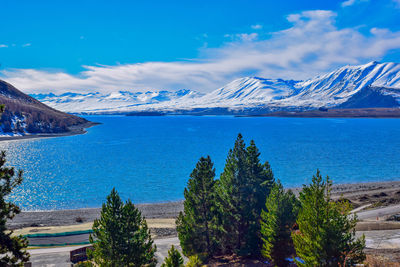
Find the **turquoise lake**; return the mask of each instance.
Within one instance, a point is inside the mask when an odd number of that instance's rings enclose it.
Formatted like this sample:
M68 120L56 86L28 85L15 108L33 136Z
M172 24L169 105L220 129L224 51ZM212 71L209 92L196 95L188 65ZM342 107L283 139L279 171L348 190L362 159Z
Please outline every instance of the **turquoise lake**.
M253 138L260 151L262 161L269 161L276 178L280 179L285 186L293 187L308 183L318 167L324 176L329 175L335 183L349 183L394 180L400 180L400 119L342 119L306 118L239 118L227 116L173 116L151 117L101 116L86 116L89 120L102 123L89 129L87 134L65 137L8 141L0 141L0 149L7 151L8 164L24 171L24 182L14 193L11 198L25 210L68 209L90 207L99 207L114 186L124 199L130 199L137 203L165 202L183 199L183 190L197 161L201 156L210 155L215 165L217 176L222 172L228 151L233 145L238 133L242 133L247 143Z

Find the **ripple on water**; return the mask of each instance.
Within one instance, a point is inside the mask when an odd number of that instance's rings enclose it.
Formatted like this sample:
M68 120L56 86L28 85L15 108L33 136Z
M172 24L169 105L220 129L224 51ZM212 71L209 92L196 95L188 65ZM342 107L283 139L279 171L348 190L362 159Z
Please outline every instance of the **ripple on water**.
M280 179L285 186L298 186L309 182L316 169L320 169L323 175L329 175L337 183L389 180L400 179L400 119L332 119L280 118L251 118L170 116L156 117L90 116L89 120L101 122L102 124L88 129L88 134L60 138L30 139L0 142L0 150L7 150L8 164L24 171L24 183L16 189L10 198L26 210L36 210L99 207L112 188L116 187L124 199L129 198L138 203L181 200L189 175L200 157L210 155L215 164L218 176L223 169L226 156L239 132L243 134L247 143L252 137L261 151L261 159L270 162L276 178Z

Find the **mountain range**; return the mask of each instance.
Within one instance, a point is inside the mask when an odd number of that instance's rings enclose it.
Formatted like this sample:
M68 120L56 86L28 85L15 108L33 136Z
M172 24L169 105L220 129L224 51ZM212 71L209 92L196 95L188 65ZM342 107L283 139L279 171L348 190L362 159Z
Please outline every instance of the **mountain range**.
M251 114L287 110L309 110L321 108L356 108L385 107L390 108L400 106L400 64L391 62L381 63L373 61L367 64L355 66L344 66L332 72L303 81L276 79L268 79L257 77L246 77L237 79L218 89L206 94L189 90L182 90L173 92L167 91L158 91L138 92L120 91L107 94L102 94L97 92L84 94L74 93L65 93L60 95L48 94L38 94L30 95L38 100L52 107L65 112L74 113L104 114L111 113L148 112L159 112L185 114L198 113L202 114L247 113Z
M91 124L87 120L67 113L90 114L132 114L148 115L171 114L220 115L218 114L258 115L278 113L282 116L303 116L297 113L307 111L310 116L337 116L337 111L325 115L308 112L322 110L346 110L346 116L354 116L352 109L365 109L356 116L370 116L372 112L364 110L370 108L395 108L393 112L381 111L371 116L400 116L400 63L387 63L371 62L365 65L353 66L344 66L332 72L303 81L276 79L268 79L257 77L246 77L237 79L218 89L208 93L202 93L190 90L137 92L121 91L104 94L96 92L83 94L75 93L66 93L59 95L51 94L36 94L29 96L20 91L7 82L0 80L0 103L6 106L0 121L0 135L14 134L55 134L76 132L83 132L83 126Z

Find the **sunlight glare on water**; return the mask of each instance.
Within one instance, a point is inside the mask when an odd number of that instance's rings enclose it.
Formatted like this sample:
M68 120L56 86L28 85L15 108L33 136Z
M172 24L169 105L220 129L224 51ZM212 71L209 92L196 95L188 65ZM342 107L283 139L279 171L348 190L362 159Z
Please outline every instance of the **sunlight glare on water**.
M89 207L99 207L112 188L116 187L124 199L130 198L136 203L158 202L179 200L183 198L183 190L198 159L202 156L210 155L215 164L217 176L222 172L228 151L233 145L237 134L241 131L247 143L253 138L261 153L261 160L269 160L276 178L280 179L285 186L299 186L310 181L317 168L321 170L323 175L328 175L337 183L349 183L400 179L400 119L320 119L290 118L238 118L226 116L209 117L181 116L146 117L104 116L91 116L87 119L103 123L88 129L88 133L83 135L55 138L35 139L0 142L0 149L7 151L7 164L24 170L24 182L13 194L11 198L25 210L67 209Z

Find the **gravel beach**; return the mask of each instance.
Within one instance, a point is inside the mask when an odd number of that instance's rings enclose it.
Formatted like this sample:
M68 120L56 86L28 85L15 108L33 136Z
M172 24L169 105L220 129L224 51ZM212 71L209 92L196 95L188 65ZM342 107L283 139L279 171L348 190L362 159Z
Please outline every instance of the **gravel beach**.
M332 189L332 197L335 199L342 197L348 199L356 207L364 205L373 202L382 202L382 205L389 204L393 204L400 203L400 181L393 181L391 182L378 182L350 184L342 184L334 185ZM73 225L91 222L100 216L100 208L90 208L88 209L60 210L45 211L23 212L19 214L12 220L8 222L9 229L18 229L28 227L55 226ZM175 218L183 208L183 200L176 202L159 203L147 204L137 204L136 206L141 210L143 215L147 218ZM292 188L297 195L301 188Z
M58 226L59 226L80 224L95 221L93 220L100 217L100 208L90 208L86 209L56 210L46 211L21 212L12 220L7 222L9 229L18 229L28 227ZM175 218L183 208L183 201L177 202L158 203L150 204L137 204L136 207L138 207L146 218Z

